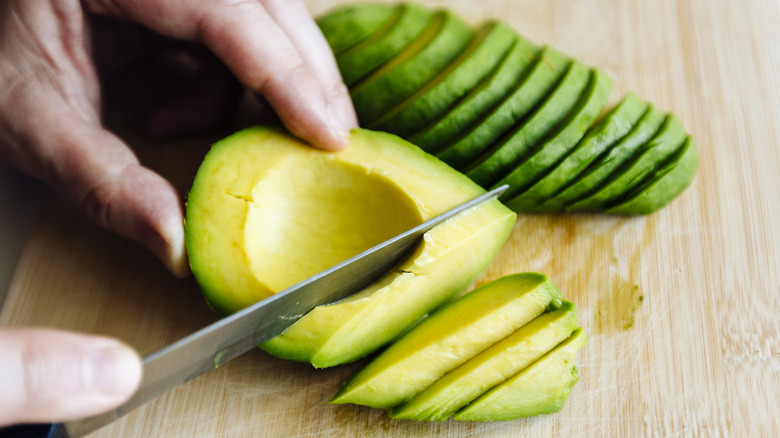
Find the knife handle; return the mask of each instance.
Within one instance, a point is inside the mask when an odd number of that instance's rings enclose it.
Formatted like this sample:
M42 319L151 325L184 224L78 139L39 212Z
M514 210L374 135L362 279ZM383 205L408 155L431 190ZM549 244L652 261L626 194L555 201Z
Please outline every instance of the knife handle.
M0 428L0 438L69 438L69 435L62 423L51 423L47 424L22 424L5 427Z

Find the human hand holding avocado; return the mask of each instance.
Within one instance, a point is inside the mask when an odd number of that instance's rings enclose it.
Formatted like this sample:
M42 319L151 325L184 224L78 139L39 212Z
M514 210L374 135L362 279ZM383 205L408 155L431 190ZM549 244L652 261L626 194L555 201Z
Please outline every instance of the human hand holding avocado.
M101 126L98 74L91 51L93 44L90 21L95 13L135 22L167 37L200 42L210 49L242 83L265 97L290 131L322 149L344 148L349 130L357 125L352 105L329 48L301 0L241 2L194 0L174 3L155 0L117 0L108 2L68 0L11 0L0 3L0 83L5 84L0 95L0 160L46 182L78 206L97 223L146 246L177 276L187 275L180 196L169 182L141 165L123 141ZM134 351L113 340L51 331L11 329L0 331L0 372L4 389L0 396L0 425L23 421L50 421L81 417L117 406L134 391L140 378L140 363ZM113 385L102 386L100 376L106 377Z

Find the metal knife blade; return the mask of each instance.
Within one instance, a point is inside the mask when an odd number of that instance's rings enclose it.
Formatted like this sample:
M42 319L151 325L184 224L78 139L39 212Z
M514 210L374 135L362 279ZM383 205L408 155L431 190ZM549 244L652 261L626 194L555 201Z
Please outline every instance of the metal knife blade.
M316 306L335 302L355 293L376 280L399 262L415 245L426 231L466 210L501 195L509 187L505 185L450 210L289 288L208 326L150 355L143 359L143 377L138 391L125 403L112 411L77 421L54 424L48 431L48 437L79 437L94 431L110 423L160 395L254 348L279 334Z

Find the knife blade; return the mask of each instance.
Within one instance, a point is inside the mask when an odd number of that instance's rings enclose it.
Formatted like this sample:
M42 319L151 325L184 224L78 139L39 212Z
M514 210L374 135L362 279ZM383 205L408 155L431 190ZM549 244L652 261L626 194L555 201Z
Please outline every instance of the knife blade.
M138 390L127 402L108 412L79 420L61 423L18 426L0 431L14 436L62 438L80 437L97 430L161 395L213 369L275 337L316 306L336 302L364 288L386 273L404 258L428 230L464 211L501 195L509 186L504 185L473 199L371 248L353 257L255 304L220 320L144 358L142 380Z

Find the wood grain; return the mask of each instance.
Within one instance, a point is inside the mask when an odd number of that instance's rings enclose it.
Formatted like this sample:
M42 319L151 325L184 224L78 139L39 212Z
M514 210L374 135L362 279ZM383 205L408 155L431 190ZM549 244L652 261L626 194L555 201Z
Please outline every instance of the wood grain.
M663 109L675 112L700 143L701 166L694 184L666 209L646 217L613 217L594 215L521 216L507 245L479 283L524 270L547 273L579 310L581 323L591 339L579 357L581 380L561 413L506 423L422 423L390 420L383 412L354 406L331 406L326 402L356 366L322 370L276 359L256 350L181 387L96 433L96 437L372 436L403 437L439 435L455 437L488 436L777 436L780 384L780 150L780 3L770 0L745 2L718 0L631 2L615 0L463 0L425 2L449 7L473 22L499 16L535 42L548 44L608 72L616 80L613 101L630 89ZM20 260L0 320L6 326L43 325L111 335L125 340L146 354L216 319L203 302L193 281L173 279L146 251L85 221L77 212L53 198L39 217ZM129 119L123 136L136 146L142 159L185 190L212 137L152 145ZM340 2L308 0L311 11L318 13ZM136 94L120 91L110 98L132 103Z

